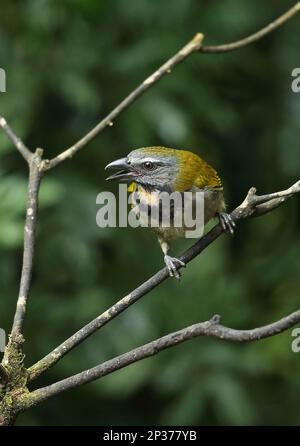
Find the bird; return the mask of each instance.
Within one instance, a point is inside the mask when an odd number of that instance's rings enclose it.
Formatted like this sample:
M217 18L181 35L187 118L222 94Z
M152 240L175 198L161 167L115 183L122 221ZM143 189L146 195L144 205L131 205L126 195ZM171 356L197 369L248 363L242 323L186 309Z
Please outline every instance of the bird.
M234 233L235 223L231 217L225 211L225 203L222 182L216 170L208 163L198 155L188 150L183 150L158 146L140 148L133 150L125 157L114 161L108 164L105 169L117 169L116 173L105 179L110 180L117 180L128 184L128 190L133 193L132 206L139 210L153 210L158 207L157 194L164 192L168 193L179 192L192 192L192 208L195 202L195 192L203 192L204 202L203 220L205 224L214 218L218 218L225 232ZM170 276L179 279L181 275L179 269L186 266L183 261L170 255L171 241L185 236L187 227L175 227L173 223L168 227L161 225L161 207L158 212L159 218L158 224L151 228L156 234L164 257L164 261ZM174 203L171 212L171 219L175 217ZM146 215L147 223L149 222L149 211Z

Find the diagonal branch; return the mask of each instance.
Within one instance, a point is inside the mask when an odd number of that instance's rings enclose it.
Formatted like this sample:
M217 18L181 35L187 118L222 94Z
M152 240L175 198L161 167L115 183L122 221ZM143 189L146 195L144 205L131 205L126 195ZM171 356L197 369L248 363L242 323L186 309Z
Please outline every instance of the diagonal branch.
M45 400L58 395L63 392L98 379L114 372L140 360L153 356L166 349L177 345L193 338L203 336L212 337L223 340L238 342L254 341L273 336L283 332L300 322L300 310L299 310L273 323L261 327L248 330L238 330L221 325L219 315L215 315L208 321L189 326L179 331L175 332L169 334L114 358L94 367L67 378L45 387L35 390L30 394L28 402L29 406L33 406Z
M32 153L27 147L24 143L14 132L8 124L5 118L0 115L0 128L2 128L8 137L20 153L27 162L29 164L31 160L33 155Z
M45 357L29 368L30 380L35 379L61 359L65 355L84 340L125 310L168 278L169 274L166 266L129 294L120 300L110 308L82 328L56 348ZM300 192L300 180L288 189L267 195L257 196L255 188L251 188L242 204L235 209L231 214L231 216L235 222L253 216L260 216L276 208L295 194ZM197 256L221 235L224 233L221 224L217 224L205 235L201 238L179 258L185 263L189 262Z
M161 79L165 75L171 72L174 67L184 60L191 54L199 50L201 46L204 35L199 33L177 53L159 68L133 91L111 112L90 131L82 138L73 145L51 160L45 163L45 170L51 169L67 159L72 157L89 142L108 126L112 126L115 119L117 117L133 103L140 96Z
M180 63L189 57L192 53L222 53L235 50L246 46L262 38L289 20L300 11L300 2L297 2L294 6L274 21L259 31L239 41L227 44L214 46L202 46L204 35L198 32L194 38L143 82L134 90L129 95L89 132L72 146L62 152L51 160L45 160L43 167L45 171L55 167L67 159L73 157L77 152L83 148L101 132L106 128L113 125L114 120L143 94L163 77L168 74Z

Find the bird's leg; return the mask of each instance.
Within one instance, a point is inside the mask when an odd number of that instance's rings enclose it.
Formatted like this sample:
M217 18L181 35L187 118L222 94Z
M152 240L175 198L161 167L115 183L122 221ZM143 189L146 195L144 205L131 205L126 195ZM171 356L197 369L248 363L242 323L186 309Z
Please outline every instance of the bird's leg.
M168 253L170 249L170 246L168 242L163 239L159 237L158 236L159 243L164 254L164 261L168 269L170 277L174 277L179 280L181 275L178 269L181 267L185 267L186 265L184 262L179 259L178 258L169 256Z
M236 224L229 214L220 212L218 215L219 220L224 231L224 232L228 232L232 235L234 235L234 232Z

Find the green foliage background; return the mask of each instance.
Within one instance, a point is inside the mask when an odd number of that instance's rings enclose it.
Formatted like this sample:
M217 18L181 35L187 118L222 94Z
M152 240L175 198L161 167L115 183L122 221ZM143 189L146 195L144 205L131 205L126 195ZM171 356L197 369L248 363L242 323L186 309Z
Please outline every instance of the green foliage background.
M224 181L229 210L238 204L252 184L263 194L287 187L299 178L300 151L299 134L300 95L291 92L291 70L300 65L299 15L282 28L255 45L227 55L194 55L147 93L82 152L47 176L42 186L37 250L29 312L26 324L26 363L31 364L162 267L162 257L154 236L143 229L98 229L95 222L97 194L103 190L117 191L117 185L105 183L104 165L140 146L161 145L190 149L199 153L219 170ZM292 5L294 1L242 0L113 0L40 0L10 1L1 1L0 30L0 65L7 72L7 93L0 95L0 112L31 147L44 147L47 157L53 156L77 140L103 117L141 81L199 31L205 32L207 44L229 42L255 31ZM300 386L300 356L291 352L290 332L253 344L236 345L211 339L197 339L54 399L20 416L18 424L35 425L197 424L206 425L299 424ZM250 328L274 321L299 307L300 269L299 196L271 215L241 224L235 238L223 237L189 265L180 284L169 280L128 310L66 357L38 382L39 386L61 379L183 326L206 319L217 313L222 315L224 324L239 328ZM0 132L0 325L9 333L16 300L21 263L24 211L26 192L26 166L7 138ZM177 243L177 252L190 242Z

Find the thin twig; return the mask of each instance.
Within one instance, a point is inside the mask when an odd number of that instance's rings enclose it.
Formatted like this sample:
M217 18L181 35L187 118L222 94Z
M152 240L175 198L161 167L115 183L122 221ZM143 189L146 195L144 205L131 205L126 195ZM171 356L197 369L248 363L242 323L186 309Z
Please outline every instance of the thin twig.
M129 294L120 300L110 308L89 323L65 341L46 356L31 367L29 368L30 380L35 379L58 361L65 355L97 330L102 327L142 297L148 293L168 278L169 274L166 266ZM264 211L261 207L257 213L257 203L262 206L260 196L257 197L255 188L251 188L242 204L235 209L231 214L235 222L253 216L259 216L271 210L270 206L266 207ZM213 228L182 255L178 258L187 264L198 255L224 232L220 223ZM268 201L269 196L272 203L272 209L276 208L293 195L300 192L300 180L287 190L263 196L265 205Z
M31 160L30 165L28 188L28 197L26 211L26 218L24 230L24 240L23 261L20 284L19 293L12 331L12 336L22 333L22 327L26 311L26 308L31 281L35 244L35 237L37 221L38 199L39 190L42 173L40 170L40 166L42 153L41 149L38 149Z
M214 46L202 46L202 42L204 37L202 33L197 33L195 37L186 45L151 75L126 97L121 103L82 138L73 145L51 160L45 160L43 167L45 171L53 168L69 158L71 158L80 150L84 147L102 131L108 126L112 126L116 118L143 94L163 77L171 72L175 66L182 62L193 53L222 53L235 50L246 46L260 39L280 26L297 14L300 10L300 2L298 2L280 17L259 31L239 41L227 44Z
M2 128L8 137L20 153L27 162L29 164L31 160L33 155L32 153L27 147L24 143L14 132L8 124L5 118L1 116L0 117L0 128Z
M213 46L202 46L199 51L203 53L221 53L228 52L242 48L251 44L259 40L282 25L289 20L294 16L300 11L300 2L298 2L285 13L262 29L255 33L247 37L237 41L231 43Z
M227 327L220 324L220 315L215 315L211 320L189 326L179 331L171 333L158 339L123 354L92 368L67 378L45 387L33 391L30 395L28 404L32 406L68 390L93 381L146 358L153 356L166 349L177 345L193 338L201 336L213 337L222 340L237 342L245 342L258 340L276 335L285 331L300 322L300 309L274 323L257 328L246 330L238 330Z

